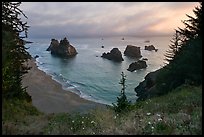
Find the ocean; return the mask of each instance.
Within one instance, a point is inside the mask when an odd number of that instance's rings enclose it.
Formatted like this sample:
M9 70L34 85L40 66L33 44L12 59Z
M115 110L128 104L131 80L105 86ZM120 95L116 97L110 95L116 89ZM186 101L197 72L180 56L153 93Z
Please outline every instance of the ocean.
M27 50L31 55L32 57L39 56L36 60L37 65L39 69L43 71L47 74L52 76L52 79L60 83L64 89L68 92L72 92L78 94L82 98L103 104L112 105L112 103L116 103L118 97L121 91L121 85L119 84L121 77L122 71L126 76L126 88L125 92L128 100L134 103L137 99L136 93L133 89L141 82L148 73L156 70L160 68L165 65L164 55L170 43L171 36L166 36L162 37L125 37L122 41L122 37L94 38L71 38L67 37L68 41L75 47L78 53L75 57L66 59L61 58L54 56L52 56L50 52L45 50L49 47L52 38L48 39L28 39L28 40L34 42L32 43L24 45L28 48ZM132 72L126 70L131 63L136 61L136 59L131 58L124 56L124 52L127 45L132 45L139 46L141 50L142 58L147 58L147 68L139 70ZM117 47L122 53L124 60L123 62L114 62L114 61L102 58L101 55L105 52L110 52L111 49ZM158 50L157 52L144 50L144 46L153 44ZM55 38L59 41L64 38ZM147 40L151 41L148 43L144 42ZM104 45L104 48L100 47Z

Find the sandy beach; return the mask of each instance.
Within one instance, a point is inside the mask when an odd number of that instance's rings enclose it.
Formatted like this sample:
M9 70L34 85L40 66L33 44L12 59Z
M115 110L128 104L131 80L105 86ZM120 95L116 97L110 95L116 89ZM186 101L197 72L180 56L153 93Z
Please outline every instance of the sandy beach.
M52 77L48 75L44 72L38 69L34 59L32 59L27 62L28 65L32 67L28 72L28 73L23 76L23 78L22 82L24 87L27 86L27 90L28 94L32 97L32 104L40 111L46 113L54 113L67 112L71 113L74 112L83 112L81 113L87 112L91 109L98 107L105 107L105 105L80 98L78 95L73 93L69 91L64 90L60 84L52 79Z

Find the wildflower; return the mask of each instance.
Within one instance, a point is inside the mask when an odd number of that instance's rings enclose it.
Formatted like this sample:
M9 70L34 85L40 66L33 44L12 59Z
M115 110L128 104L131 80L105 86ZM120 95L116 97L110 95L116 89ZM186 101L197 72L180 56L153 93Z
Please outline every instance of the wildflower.
M152 122L148 122L149 126L151 123Z
M82 129L84 130L86 128L83 127Z
M151 113L147 113L147 116L151 115Z
M152 129L154 129L153 125L151 128Z
M91 123L96 123L93 121L91 121Z
M95 132L91 133L94 134L95 134Z
M74 123L74 120L72 120L72 123Z
M72 130L73 130L72 126L71 129Z
M82 121L81 123L83 124L85 122Z
M161 117L160 119L159 117L158 121L162 121Z
M114 119L118 118L116 117L118 116L114 116Z

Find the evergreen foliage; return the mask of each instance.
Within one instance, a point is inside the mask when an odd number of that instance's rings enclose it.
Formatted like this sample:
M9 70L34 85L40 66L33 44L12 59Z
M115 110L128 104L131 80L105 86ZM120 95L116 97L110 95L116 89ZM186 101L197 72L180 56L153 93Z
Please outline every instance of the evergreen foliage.
M171 41L170 39L171 43L169 46L169 50L167 50L165 55L166 59L164 60L166 60L170 63L174 58L176 54L177 56L178 51L179 53L179 49L181 46L181 40L179 36L181 35L178 34L178 30L175 30L175 35L174 33L173 37Z
M195 14L195 18L188 15L186 16L190 18L189 20L182 21L185 25L184 29L179 28L179 30L176 30L176 34L173 37L172 42L169 49L166 54L166 59L169 63L169 64L165 66L163 70L161 71L156 80L158 90L161 92L167 92L185 83L187 83L193 85L198 85L202 83L202 3L201 1L200 6L196 7L193 11ZM160 94L164 94L166 93L162 93Z
M27 37L27 31L29 26L21 20L20 16L22 16L22 15L27 18L23 12L17 7L19 7L21 3L19 2L2 2L2 79L3 77L2 84L2 91L3 97L9 99L13 98L26 99L31 102L31 98L26 92L24 87L23 89L21 82L23 74L25 74L30 68L22 64L26 61L31 58L31 57L24 46L24 42L23 38ZM24 31L25 35L26 36L20 36Z
M117 102L116 106L114 103L113 106L113 107L115 111L116 112L121 113L119 112L129 111L130 109L130 105L131 107L130 101L128 101L126 96L125 93L125 89L126 87L125 82L126 78L124 77L126 77L122 71L121 75L122 77L119 83L119 85L120 83L122 87L121 91L121 95L120 93L119 97L117 97Z

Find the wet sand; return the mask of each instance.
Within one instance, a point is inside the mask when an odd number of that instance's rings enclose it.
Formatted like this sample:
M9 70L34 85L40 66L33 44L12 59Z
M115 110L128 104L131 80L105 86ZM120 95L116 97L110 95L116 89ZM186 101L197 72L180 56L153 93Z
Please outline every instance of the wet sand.
M93 102L79 97L78 95L73 93L69 91L64 90L60 84L52 79L52 77L48 75L44 72L38 69L34 59L32 59L27 62L28 65L32 67L28 72L28 73L23 76L23 78L22 82L24 87L27 86L27 90L28 94L32 97L32 104L40 111L46 113L52 113L69 112L67 113L78 112L85 113L92 109L99 107L101 108L105 108L106 106L102 104Z

